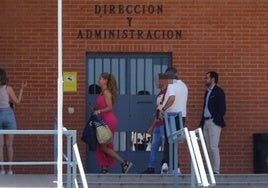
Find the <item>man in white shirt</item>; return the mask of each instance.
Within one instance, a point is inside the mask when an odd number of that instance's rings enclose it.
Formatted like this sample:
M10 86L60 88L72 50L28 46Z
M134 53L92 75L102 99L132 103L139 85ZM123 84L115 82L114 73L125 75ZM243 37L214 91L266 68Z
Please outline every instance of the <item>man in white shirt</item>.
M183 81L182 81L178 79L178 74L176 69L172 67L171 67L167 69L165 73L159 74L159 79L164 79L167 83L168 81L168 86L163 104L162 112L163 114L163 111L172 112L182 112L183 122L184 125L187 111L188 89L186 85ZM165 134L165 139L164 154L162 162L163 166L162 171L167 171L167 166L169 162L169 145L166 133ZM180 130L179 121L177 118L176 122L177 130ZM180 173L179 162L178 163L178 173Z

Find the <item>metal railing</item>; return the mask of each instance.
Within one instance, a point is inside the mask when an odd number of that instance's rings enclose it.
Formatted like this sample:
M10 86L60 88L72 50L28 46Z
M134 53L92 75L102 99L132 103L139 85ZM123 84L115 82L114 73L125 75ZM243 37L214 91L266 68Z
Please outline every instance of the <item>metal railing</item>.
M169 166L172 168L169 168L169 173L174 173L174 187L177 188L179 184L178 179L178 174L177 170L178 166L178 144L182 143L186 139L191 159L191 188L195 188L196 186L201 187L206 187L215 186L216 184L210 161L205 143L202 132L201 128L192 131L188 131L188 128L183 128L182 113L180 112L176 113L168 112L164 112L165 122L165 126L167 134L169 145ZM209 172L210 182L208 180L199 146L198 141L200 141L202 148L204 158ZM180 130L176 130L176 122L175 118L179 118Z
M190 131L189 132L187 128L184 128L185 136L188 146L191 157L191 162L192 160L191 167L191 172L192 170L191 177L191 188L195 188L197 186L202 187L206 187L215 186L216 184L215 178L212 169L211 165L206 146L201 128L199 128L195 130ZM207 168L209 175L207 176L203 160L203 158L205 159L205 163L207 166ZM203 150L202 154L199 147L198 141L200 141L200 144ZM210 181L209 181L208 176L210 179ZM202 155L203 153L203 157L202 159Z
M78 166L84 188L87 188L87 184L85 175L80 156L78 149L77 144L76 130L68 130L65 128L63 128L63 132L62 134L66 136L67 140L66 155L64 152L63 155L63 164L68 166L67 167L66 186L68 188L78 187L77 178L77 164ZM54 165L54 174L56 169L55 168L57 165L57 152L55 153L57 146L57 130L0 130L0 134L25 135L54 135L54 161L28 161L0 162L0 165Z

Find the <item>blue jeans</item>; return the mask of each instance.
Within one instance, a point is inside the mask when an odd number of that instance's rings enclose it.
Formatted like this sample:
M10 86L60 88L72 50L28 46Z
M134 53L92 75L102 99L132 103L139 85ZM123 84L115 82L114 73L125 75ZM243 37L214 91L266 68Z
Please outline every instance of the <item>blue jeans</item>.
M17 128L16 121L13 109L9 107L10 108L0 108L0 130L16 130Z
M154 127L152 138L152 142L150 156L150 160L148 164L148 168L155 168L157 160L156 157L156 155L158 151L160 146L164 146L164 126L158 126Z

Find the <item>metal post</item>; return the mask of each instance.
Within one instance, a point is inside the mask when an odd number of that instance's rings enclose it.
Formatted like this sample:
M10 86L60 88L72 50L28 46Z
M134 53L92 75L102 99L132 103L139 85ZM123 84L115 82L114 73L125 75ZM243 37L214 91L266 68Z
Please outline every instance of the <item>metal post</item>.
M75 151L73 149L72 158L72 163L73 161L72 169L73 181L74 183L74 181L77 177L77 167L78 163L75 155ZM72 146L73 146L77 143L77 139L75 135L76 135L76 130L75 132L72 136Z
M171 138L169 138L169 165L168 163L169 167L169 170L168 170L170 174L172 174L173 162L173 151L172 153L173 148L173 144Z
M58 119L57 117L58 125L58 150L57 169L57 186L58 188L62 188L63 187L62 174L62 167L63 163L62 158L62 112L63 94L62 89L63 91L62 82L62 0L58 0L58 101L57 112Z
M177 188L179 187L178 174L178 143L179 142L175 141L174 146L174 159L173 157L174 163L174 167L173 165L174 173L173 171L174 175L174 187Z
M204 165L202 158L201 152L200 151L199 146L197 141L198 141L196 136L195 131L190 131L190 136L192 145L194 152L196 163L197 161L198 170L201 180L201 185L205 187L209 186L209 184L206 173Z
M79 153L77 144L75 143L73 146L73 148L77 162L80 173L81 178L82 180L83 188L88 188L87 182L84 170L82 164L81 158Z
M201 184L201 178L199 172L197 163L195 157L195 153L192 145L191 140L188 129L186 128L184 128L185 138L186 138L189 151L191 159L191 163L193 170L194 168L193 172L195 172L196 180L198 184Z
M209 157L205 142L201 128L199 128L195 131L199 134L199 139L202 147L203 149L203 154L205 158L207 166L207 168L209 172L211 183L212 186L216 185L216 183L212 168Z
M67 135L67 188L71 188L72 187L71 184L71 166L75 164L72 164L72 158L71 154L72 156L71 152L72 148L71 141L72 136L71 135Z
M58 146L58 142L57 144L58 139L57 134L54 134L54 161L57 161L57 156ZM54 123L54 129L56 132L57 129L57 125L58 127L57 123L57 119L55 116ZM57 164L55 164L53 168L55 176L57 173Z
M196 188L196 178L195 171L192 161L191 163L191 188Z

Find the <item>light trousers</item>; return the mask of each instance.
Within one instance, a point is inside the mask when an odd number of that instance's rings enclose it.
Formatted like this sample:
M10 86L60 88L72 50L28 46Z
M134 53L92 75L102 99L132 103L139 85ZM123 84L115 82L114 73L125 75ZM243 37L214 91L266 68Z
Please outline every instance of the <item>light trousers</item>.
M212 166L213 172L218 173L220 173L220 158L219 145L221 130L223 128L217 125L213 122L213 119L205 120L205 121L203 129L203 133L207 148L210 160Z

